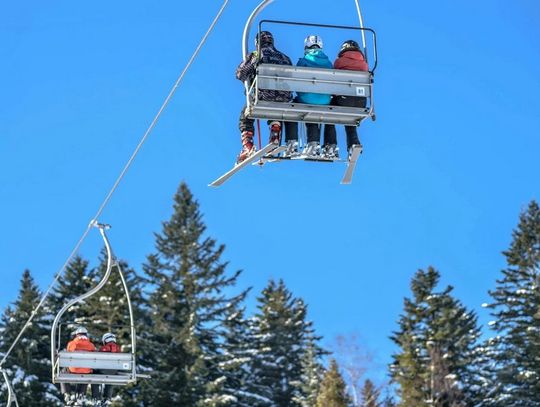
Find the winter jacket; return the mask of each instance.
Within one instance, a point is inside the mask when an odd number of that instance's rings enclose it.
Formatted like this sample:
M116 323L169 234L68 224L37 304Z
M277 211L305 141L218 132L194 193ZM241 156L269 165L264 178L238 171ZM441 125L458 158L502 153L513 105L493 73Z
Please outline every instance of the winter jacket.
M120 346L117 344L113 342L110 342L104 345L99 348L99 352L103 352L120 353L121 351Z
M368 71L369 69L368 65L362 53L363 52L351 50L342 53L336 60L334 64L334 68L343 70L364 71Z
M261 57L259 58L256 52L251 53L248 58L239 65L236 71L236 78L243 82L248 81L251 83L254 79L257 65L261 63L283 65L292 65L290 58L276 49L272 44L264 44L261 48ZM287 102L292 100L292 93L287 91L265 90L260 88L259 93L259 99L266 101Z
M332 69L332 63L323 51L319 49L306 50L304 57L299 59L297 66L321 68L325 68ZM301 103L321 105L328 105L331 99L331 95L312 93L308 93L298 92L297 100Z
M91 352L96 351L96 349L92 342L89 339L89 338L83 335L77 335L73 340L68 343L67 348L67 352L75 352L82 351ZM83 374L90 374L93 370L89 368L81 367L71 367L67 369L72 373Z

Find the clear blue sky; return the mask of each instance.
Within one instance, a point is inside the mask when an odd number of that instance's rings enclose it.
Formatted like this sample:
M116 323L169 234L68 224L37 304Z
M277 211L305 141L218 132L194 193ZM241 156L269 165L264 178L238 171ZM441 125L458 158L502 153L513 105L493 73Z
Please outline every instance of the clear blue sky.
M233 0L101 219L114 225L110 234L116 253L138 268L153 248L153 234L171 214L171 199L181 179L187 182L202 206L209 233L227 246L225 254L233 269L245 269L239 284L260 291L269 278L283 278L294 293L306 299L317 328L328 340L339 333L357 332L384 363L393 348L389 339L415 269L433 265L443 273L443 284L454 284L456 295L479 313L484 324L489 318L480 308L505 262L500 252L507 247L519 213L532 198L539 199L540 57L540 5L536 0L506 1L362 1L366 24L378 32L380 63L376 78L377 122L363 125L360 132L365 148L352 186L338 185L344 167L305 163L280 163L263 169L249 168L218 190L206 185L231 166L238 151L237 117L244 100L242 86L232 75L241 57L241 35L245 21L258 0ZM96 1L82 4L68 1L34 2L3 2L0 6L0 125L0 194L3 227L0 243L0 308L14 300L22 271L28 267L45 289L79 238L222 3L218 0L199 2ZM356 24L354 1L274 1L263 17L350 25ZM276 30L276 45L295 60L301 55L304 38L311 30ZM320 30L331 58L347 34ZM94 260L100 243L96 232L85 243L81 254Z

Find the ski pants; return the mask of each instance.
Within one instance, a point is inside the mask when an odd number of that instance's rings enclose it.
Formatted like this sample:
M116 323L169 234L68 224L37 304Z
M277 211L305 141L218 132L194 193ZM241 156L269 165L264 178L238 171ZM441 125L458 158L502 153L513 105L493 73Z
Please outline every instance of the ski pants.
M334 96L332 99L331 105L338 106L350 107L365 108L367 101L365 97L347 96ZM347 147L349 150L351 146L355 144L360 144L356 126L345 126L345 130L347 138ZM334 125L325 125L324 134L324 145L337 144L336 130Z
M249 131L255 134L254 124L254 120L246 117L245 113L246 105L241 111L239 119L239 129L241 133L245 131ZM282 128L284 124L285 132L285 141L293 140L296 141L298 140L298 124L295 122L282 122ZM268 123L269 124L274 120L269 120Z
M104 386L103 384L102 396L102 400L108 400L112 398L112 394L113 386L111 385L105 384ZM118 373L118 371L114 370L102 370L101 369L100 374L113 375Z

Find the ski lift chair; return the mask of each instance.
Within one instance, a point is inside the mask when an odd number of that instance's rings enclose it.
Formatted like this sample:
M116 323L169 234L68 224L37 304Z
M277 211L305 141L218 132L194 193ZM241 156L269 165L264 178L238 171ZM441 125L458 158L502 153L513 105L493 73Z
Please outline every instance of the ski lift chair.
M374 71L377 65L376 34L371 28L291 22L274 20L262 20L259 24L259 34L262 30L262 25L266 23L308 26L361 31L363 40L365 31L372 35L374 64L369 71L354 71L269 64L260 64L257 68L255 77L251 84L246 84L247 103L246 116L252 119L259 119L354 126L360 125L361 121L368 117L375 121L373 94L373 83ZM315 105L292 102L284 102L264 101L259 99L259 89L282 91L315 93L335 95L365 97L367 101L366 108L347 107L327 105ZM249 30L250 20L248 20L245 35ZM364 54L367 61L366 48L364 44Z
M93 224L98 227L105 244L107 256L107 268L103 278L95 287L88 292L68 302L55 317L51 331L51 347L52 383L89 384L99 384L123 386L136 382L138 377L147 377L136 373L136 335L131 302L127 285L120 266L114 257L105 231L109 225ZM90 352L69 352L65 350L61 350L59 341L60 335L59 321L65 312L72 306L95 294L103 287L110 277L114 265L119 274L127 301L130 319L131 349L130 353ZM70 373L68 368L78 368L92 368L97 373L87 374ZM103 374L98 372L103 371L116 371L116 374Z

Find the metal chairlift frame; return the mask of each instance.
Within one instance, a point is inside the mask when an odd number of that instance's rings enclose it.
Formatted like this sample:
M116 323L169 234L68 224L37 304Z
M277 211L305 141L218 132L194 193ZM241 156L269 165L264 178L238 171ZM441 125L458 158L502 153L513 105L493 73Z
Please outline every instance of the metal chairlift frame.
M125 385L136 382L138 377L144 377L136 374L136 333L132 306L127 285L120 265L114 256L108 239L105 230L109 228L109 225L99 224L94 222L94 226L98 228L105 245L107 256L107 269L101 281L91 290L69 301L58 313L53 322L51 330L51 349L52 383L59 383L96 384ZM118 271L126 298L129 311L131 342L131 353L85 352L69 352L60 349L60 333L59 322L66 311L74 305L97 293L107 282L114 266ZM90 368L98 370L116 370L118 374L80 374L63 371L71 367Z
M246 116L252 119L262 119L317 123L349 125L358 126L367 116L375 120L373 92L373 82L374 72L377 66L377 49L376 34L373 29L363 27L363 20L357 0L356 2L360 23L360 27L271 20L263 20L259 22L259 35L264 23L280 24L354 30L360 31L364 53L367 63L368 57L365 32L372 34L374 60L372 68L367 72L291 66L285 65L260 64L257 68L256 75L252 83L245 82L246 96ZM356 108L326 105L314 105L291 102L284 102L260 101L258 97L258 89L265 89L296 92L307 92L349 96L359 96L366 97L368 102L368 108ZM258 15L272 0L264 0L251 14L246 24L243 35L243 57L247 59L248 40L251 27L254 20Z
M1 369L2 374L7 388L8 394L8 398L7 402L6 407L12 407L13 404L15 407L19 407L15 392L14 392L6 372L4 369Z

